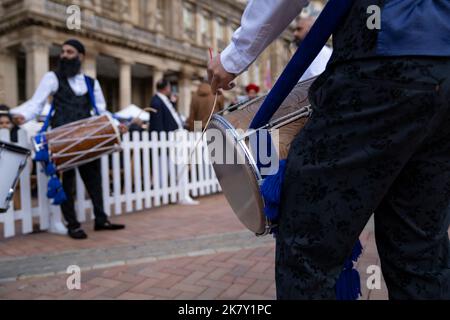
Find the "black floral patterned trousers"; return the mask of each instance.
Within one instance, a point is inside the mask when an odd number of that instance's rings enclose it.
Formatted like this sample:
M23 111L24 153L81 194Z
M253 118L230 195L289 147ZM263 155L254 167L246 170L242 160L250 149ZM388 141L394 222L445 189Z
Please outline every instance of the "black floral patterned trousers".
M371 216L375 215L375 235L383 273L391 299L450 299L450 248L449 244L450 204L450 58L401 57L354 61L347 64L331 67L314 83L310 91L310 97L314 112L308 123L293 143L288 160L286 175L282 193L276 255L276 272L278 299L335 299L335 283L351 250Z

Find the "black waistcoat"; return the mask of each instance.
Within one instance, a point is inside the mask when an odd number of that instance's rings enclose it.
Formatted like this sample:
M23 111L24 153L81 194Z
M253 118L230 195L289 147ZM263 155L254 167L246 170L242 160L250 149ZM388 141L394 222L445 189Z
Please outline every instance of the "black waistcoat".
M376 29L370 30L367 25L368 20L372 15L367 12L369 6L376 5L382 10L386 0L355 0L353 5L349 13L333 36L333 43L334 51L330 63L333 64L352 60L372 57L377 56L377 51L378 37L380 30Z
M53 102L55 110L51 123L52 128L59 127L76 121L88 118L91 116L92 105L88 91L85 95L77 96L71 88L67 78L55 73L59 82L59 89L53 96ZM93 89L95 81L91 78L87 78L91 83Z

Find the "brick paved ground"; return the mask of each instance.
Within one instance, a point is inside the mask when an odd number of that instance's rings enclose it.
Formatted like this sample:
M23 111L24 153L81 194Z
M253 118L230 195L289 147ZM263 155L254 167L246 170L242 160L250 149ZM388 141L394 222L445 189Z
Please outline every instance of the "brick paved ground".
M269 237L258 239L249 234L234 217L223 196L219 195L201 199L202 205L198 207L186 207L172 206L115 218L114 221L127 223L127 231L115 233L94 233L89 223L86 228L91 236L86 242L76 242L64 237L44 233L0 241L0 280L0 299L194 299L250 299L263 300L275 298L274 268L274 241ZM364 253L358 264L362 277L363 299L386 299L387 295L384 283L381 290L369 291L365 285L367 266L380 264L373 236L373 228L368 227L361 237L364 247ZM67 275L56 272L57 268L65 270L74 257L81 259L91 267L82 272L82 289L78 291L69 291L66 286ZM14 270L18 270L16 276L20 280L6 281ZM112 260L102 267L99 263L106 256ZM31 277L25 275L30 272Z

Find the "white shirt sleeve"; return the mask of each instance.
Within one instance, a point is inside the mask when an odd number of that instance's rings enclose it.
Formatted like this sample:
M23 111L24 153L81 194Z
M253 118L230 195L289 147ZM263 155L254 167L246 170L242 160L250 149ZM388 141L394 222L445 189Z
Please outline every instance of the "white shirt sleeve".
M94 96L96 104L96 106L100 115L102 115L106 114L110 116L112 118L115 125L119 125L120 123L121 122L114 118L114 116L111 112L107 110L107 106L105 98L100 84L98 80L95 80L94 89Z
M226 71L235 74L240 74L246 70L257 58L289 25L301 12L304 7L309 3L309 0L251 0L248 5L243 15L240 28L234 34L230 45L221 53L221 61Z
M98 80L95 80L94 89L94 95L96 103L97 108L99 113L101 114L110 113L107 111L107 107L103 92L102 91L101 87Z
M47 72L41 81L32 98L20 106L10 111L12 114L16 114L23 115L26 121L30 121L34 119L41 114L49 97L55 93L58 90L59 86L58 80L54 72Z
M325 46L302 77L300 81L304 81L314 77L318 76L324 72L325 71L333 52L332 49L329 48Z

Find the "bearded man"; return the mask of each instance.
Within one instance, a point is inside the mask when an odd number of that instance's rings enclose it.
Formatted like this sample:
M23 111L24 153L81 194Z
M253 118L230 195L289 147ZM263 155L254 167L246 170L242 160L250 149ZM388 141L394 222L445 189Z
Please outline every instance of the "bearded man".
M12 111L15 124L20 125L34 119L41 114L49 97L53 97L54 113L50 122L53 129L70 123L92 117L94 105L89 96L88 85L93 88L95 104L99 114L108 113L104 96L100 85L98 81L82 74L82 66L86 52L85 47L81 42L75 39L70 39L63 44L58 67L56 71L45 74L31 100ZM120 230L126 227L122 225L111 224L104 210L100 159L78 167L82 179L93 203L95 218L94 231L113 230ZM87 235L81 227L76 215L74 203L75 175L75 170L63 172L63 187L68 199L60 206L67 224L68 234L72 239L86 239ZM120 125L120 131L125 132L127 127Z

